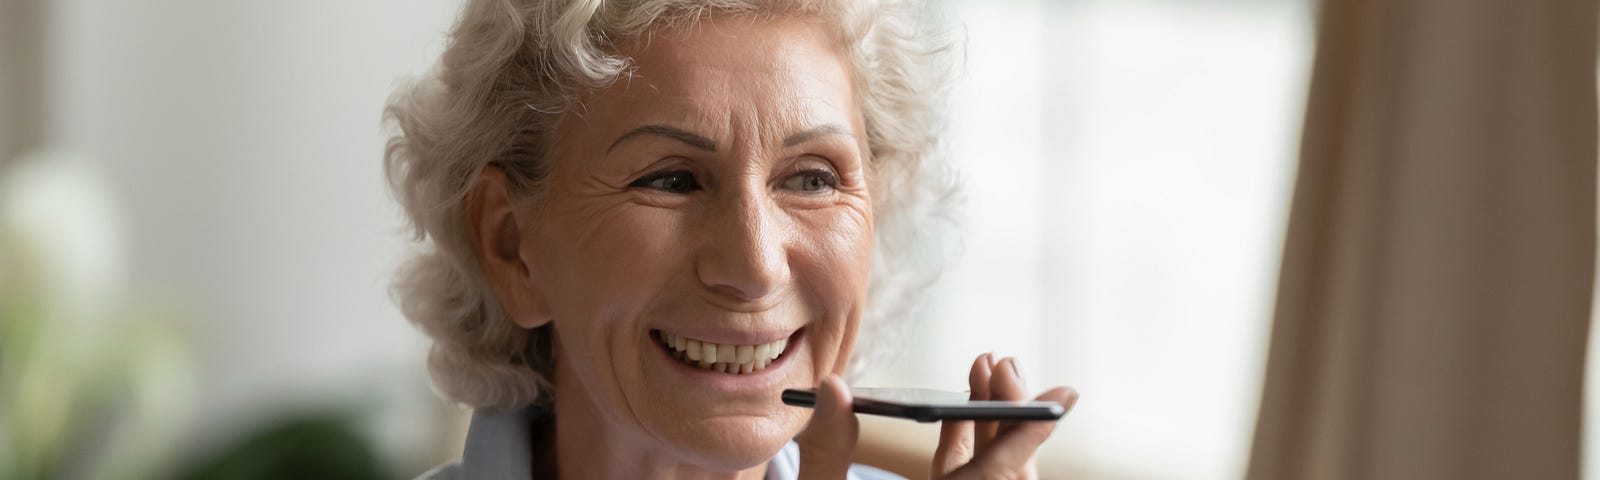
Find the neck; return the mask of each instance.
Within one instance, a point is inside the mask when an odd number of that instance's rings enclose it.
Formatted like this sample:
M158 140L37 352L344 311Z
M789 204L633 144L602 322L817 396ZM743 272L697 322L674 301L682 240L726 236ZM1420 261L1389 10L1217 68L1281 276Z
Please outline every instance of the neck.
M603 479L626 478L759 480L765 477L766 463L737 472L712 471L680 460L652 439L634 433L621 431L602 417L573 374L558 360L556 371L553 411L554 425L553 442L539 442L555 446L554 458L561 479ZM546 466L535 466L534 471L550 471ZM560 358L560 346L555 353Z

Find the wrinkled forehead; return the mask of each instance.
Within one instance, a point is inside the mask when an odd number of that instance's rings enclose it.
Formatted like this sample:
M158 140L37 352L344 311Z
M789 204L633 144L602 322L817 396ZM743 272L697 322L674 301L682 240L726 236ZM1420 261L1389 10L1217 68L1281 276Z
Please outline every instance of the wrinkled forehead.
M656 30L618 43L618 54L629 60L631 66L611 85L582 96L583 105L576 110L590 128L615 130L642 123L666 123L705 131L707 135L737 135L742 133L791 130L799 126L824 123L844 124L857 131L861 128L859 101L847 52L829 25L805 18L762 19L746 17L705 18L692 25Z

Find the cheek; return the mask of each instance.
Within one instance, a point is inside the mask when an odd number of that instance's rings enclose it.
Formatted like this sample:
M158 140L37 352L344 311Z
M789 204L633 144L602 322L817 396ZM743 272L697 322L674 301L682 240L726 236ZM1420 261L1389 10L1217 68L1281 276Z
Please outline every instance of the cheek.
M613 403L613 411L625 411L625 391L642 383L638 376L647 351L641 348L646 329L639 321L643 309L654 302L681 269L682 253L673 232L679 232L676 219L657 210L622 204L577 206L555 211L546 225L561 225L560 229L547 232L544 265L551 266L546 284L558 340L563 345L566 364L599 402Z
M863 301L870 272L873 234L870 213L852 208L843 208L835 212L802 216L800 223L802 233L798 246L800 261L796 268L805 270L808 282L816 284L819 293L825 293L835 300L824 302L833 305L833 310L858 308Z
M563 314L588 320L611 318L644 302L678 271L682 260L681 243L672 234L680 231L678 218L656 209L638 208L623 204L608 207L576 208L563 213L565 218L551 220L549 224L566 226L560 231L552 231L545 251L552 252L545 264L554 266L549 290L554 294L550 300L559 320Z
M871 264L872 234L870 215L853 211L847 214L835 213L829 215L815 214L802 217L797 251L793 252L796 281L814 317L820 320L813 332L811 343L815 351L815 371L841 373L852 351L865 303Z

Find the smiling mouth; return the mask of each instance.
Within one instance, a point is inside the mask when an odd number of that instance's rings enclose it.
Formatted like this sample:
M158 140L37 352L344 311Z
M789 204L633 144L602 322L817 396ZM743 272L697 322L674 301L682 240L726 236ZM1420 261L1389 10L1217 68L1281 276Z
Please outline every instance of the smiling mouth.
M689 366L729 374L747 374L764 370L783 356L793 335L769 343L757 345L735 345L706 342L659 330L652 330L651 335L654 340L665 348L668 354Z

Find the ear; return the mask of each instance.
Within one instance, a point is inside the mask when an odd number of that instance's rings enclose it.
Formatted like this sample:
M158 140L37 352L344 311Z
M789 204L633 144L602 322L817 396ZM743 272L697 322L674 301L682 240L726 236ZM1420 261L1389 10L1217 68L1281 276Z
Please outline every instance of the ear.
M464 218L475 256L487 282L494 291L508 317L519 326L530 329L548 324L552 317L545 295L535 287L533 279L537 271L522 253L524 247L529 215L518 210L509 193L509 189L504 172L498 166L488 165L482 170L465 198Z

